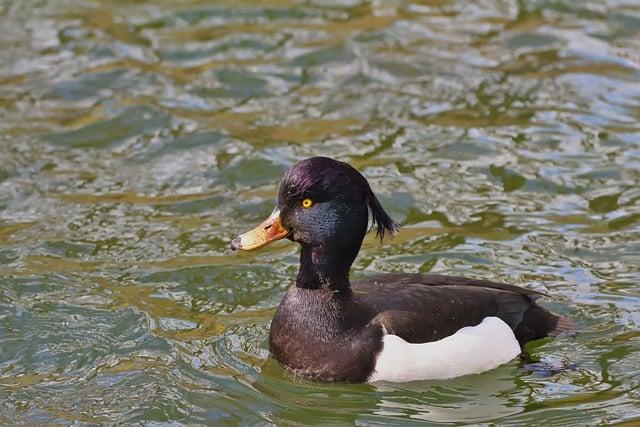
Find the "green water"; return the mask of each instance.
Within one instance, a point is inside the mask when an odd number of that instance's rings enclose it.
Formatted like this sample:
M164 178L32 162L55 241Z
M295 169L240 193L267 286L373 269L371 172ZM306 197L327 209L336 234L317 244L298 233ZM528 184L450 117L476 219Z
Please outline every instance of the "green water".
M236 425L312 423L374 425L465 423L511 425L590 425L602 423L640 424L640 4L635 1L385 1L178 1L0 0L0 424ZM354 267L353 277L386 271L454 273L526 285L553 296L543 304L580 322L580 335L536 342L529 350L543 365L532 370L515 361L491 372L448 381L366 385L311 384L292 377L268 358L267 339L270 318L297 269L297 247L282 241L259 253L237 254L228 249L230 239L261 221L272 211L279 177L297 159L323 154L350 162L364 173L391 214L406 225L399 237L381 246L369 236Z

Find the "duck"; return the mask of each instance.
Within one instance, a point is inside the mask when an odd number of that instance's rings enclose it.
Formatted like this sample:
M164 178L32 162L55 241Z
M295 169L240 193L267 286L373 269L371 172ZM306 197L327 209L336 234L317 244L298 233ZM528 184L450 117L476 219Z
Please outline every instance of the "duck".
M446 379L488 371L511 361L521 354L526 343L575 329L575 324L569 318L553 313L536 302L544 293L514 285L487 280L435 274L397 273L376 274L360 280L350 281L350 271L368 231L373 229L380 241L397 233L401 227L384 209L365 177L350 164L327 157L313 157L297 162L284 173L279 187L276 207L266 220L253 229L232 239L232 250L254 251L282 238L300 244L300 264L295 280L283 296L270 325L269 338L270 355L282 366L296 376L315 381L360 383L384 381L397 382Z

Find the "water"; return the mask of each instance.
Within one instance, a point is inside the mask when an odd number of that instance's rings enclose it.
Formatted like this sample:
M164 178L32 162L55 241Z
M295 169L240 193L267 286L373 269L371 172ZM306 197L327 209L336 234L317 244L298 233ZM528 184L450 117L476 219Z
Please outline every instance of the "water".
M581 425L640 421L640 5L634 1L403 1L264 2L5 0L0 5L0 424L196 424L211 425L316 423L372 425L470 423ZM279 177L297 159L323 154L348 161L364 172L390 213L406 225L399 237L381 246L369 236L355 265L353 277L386 271L454 273L521 284L553 295L544 305L578 320L583 331L577 336L537 342L529 350L541 364L530 369L515 361L491 372L449 381L369 385L314 384L291 377L267 357L267 332L273 312L297 268L297 247L284 241L256 254L230 253L229 239L258 223L272 211Z

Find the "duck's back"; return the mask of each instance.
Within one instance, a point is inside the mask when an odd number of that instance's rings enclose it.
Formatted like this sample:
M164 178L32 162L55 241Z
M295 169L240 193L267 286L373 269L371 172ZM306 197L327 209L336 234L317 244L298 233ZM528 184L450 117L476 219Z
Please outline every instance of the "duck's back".
M521 346L529 341L546 337L573 328L573 323L567 319L552 313L534 302L544 294L512 285L490 281L462 277L427 274L381 274L353 282L351 286L358 304L366 306L372 311L373 315L386 329L387 333L396 335L411 343L424 343L436 341L452 335L461 328L479 325L486 317L498 317L511 328Z

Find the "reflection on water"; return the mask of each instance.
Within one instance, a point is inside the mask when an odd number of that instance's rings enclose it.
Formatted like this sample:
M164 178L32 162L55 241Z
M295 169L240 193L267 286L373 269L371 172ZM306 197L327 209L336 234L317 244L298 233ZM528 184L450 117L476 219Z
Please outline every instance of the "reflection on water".
M0 2L0 400L0 423L70 424L161 422L227 424L314 422L385 425L418 423L587 424L640 420L640 272L640 7L633 1L411 1L339 2L247 1L111 2L104 0L48 0L35 4L11 0ZM402 234L383 246L367 238L352 274L356 277L382 271L457 273L524 284L554 296L544 304L581 322L582 334L533 344L530 352L543 364L569 369L525 370L518 361L484 374L449 381L366 385L313 384L290 376L268 358L267 337L270 318L297 268L297 248L284 242L258 254L229 254L228 240L272 211L279 176L293 161L313 155L328 155L348 161L364 172L394 217L405 224Z
M423 382L404 384L386 384L377 386L375 391L396 396L393 400L382 399L378 404L380 410L376 411L377 415L386 416L396 416L405 413L412 419L436 422L449 422L453 420L466 423L481 422L491 419L498 419L518 414L524 410L524 403L514 400L511 404L507 403L505 397L517 391L517 381L514 377L514 363L494 370L490 375L476 375L445 381L434 381L427 388Z

